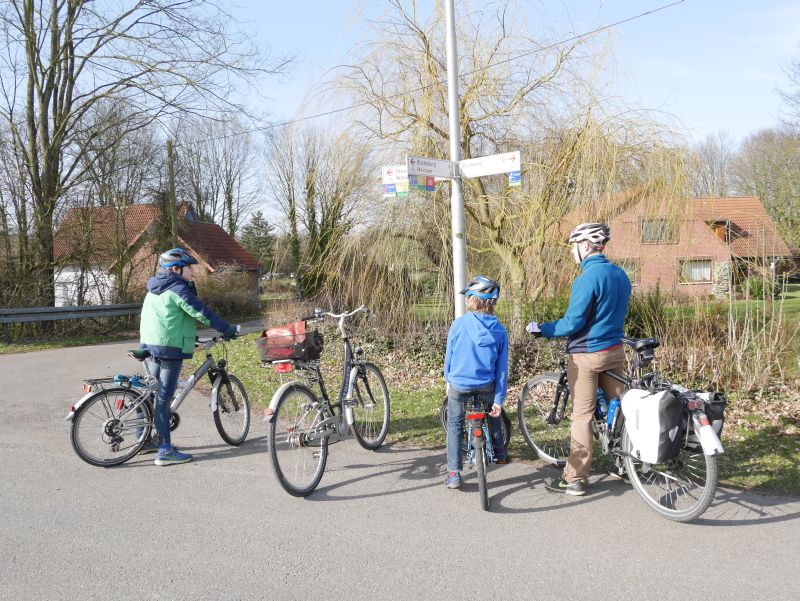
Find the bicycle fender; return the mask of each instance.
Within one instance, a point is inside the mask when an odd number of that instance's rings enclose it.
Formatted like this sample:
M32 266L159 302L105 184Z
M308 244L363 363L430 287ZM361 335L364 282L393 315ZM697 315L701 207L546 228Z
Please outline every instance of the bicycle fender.
M71 421L76 413L87 400L100 392L130 392L129 388L118 387L116 388L110 388L103 390L97 390L87 393L76 402L71 408L64 420L65 421Z
M211 397L210 406L212 413L217 410L218 406L219 392L221 386L225 384L226 377L221 374L219 374L214 380L212 387L212 392Z
M308 389L312 395L316 396L308 387L300 382L295 380L283 384L275 391L268 407L265 412L265 417L266 421L271 422L273 418L275 409L281 396L288 387L300 387Z

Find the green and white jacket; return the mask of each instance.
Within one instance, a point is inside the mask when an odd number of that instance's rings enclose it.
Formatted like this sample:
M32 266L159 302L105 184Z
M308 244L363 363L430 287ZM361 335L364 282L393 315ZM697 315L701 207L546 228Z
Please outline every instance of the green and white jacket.
M194 284L187 281L174 272L167 270L161 270L147 281L148 293L145 298L142 309L140 325L140 343L145 346L153 357L167 359L191 358L194 347L197 321L224 333L231 329L231 325L206 306L197 296Z

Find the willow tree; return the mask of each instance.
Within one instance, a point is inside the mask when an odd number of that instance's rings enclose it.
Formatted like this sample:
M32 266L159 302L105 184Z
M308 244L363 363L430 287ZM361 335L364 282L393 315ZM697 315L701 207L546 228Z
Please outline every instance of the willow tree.
M600 95L600 71L607 51L600 38L585 38L561 43L557 32L526 33L524 15L514 14L511 2L460 3L457 27L461 133L459 142L464 159L514 150L522 151L522 187L513 189L502 176L465 180L468 261L473 267L486 265L498 269L516 297L536 298L542 292L545 270L543 247L555 239L554 225L582 204L594 205L598 215L606 213L610 199L628 186L680 186L679 161L663 163L669 144L668 136L642 113L618 109ZM383 17L373 21L375 39L354 49L354 57L330 86L355 101L360 108L357 125L382 142L386 156L409 154L443 158L449 156L444 15L438 5L432 13L419 11L415 1L392 0ZM449 197L448 184L441 184L419 224L425 229L424 240L435 239L433 219L447 229L450 223L448 203L436 201ZM392 218L385 221L388 235L398 222L407 229L398 233L406 238L409 219ZM387 212L394 208L402 214L402 206L387 205Z
M125 113L107 122L108 126L136 129L173 112L231 110L235 84L260 72L281 70L286 62L259 62L258 52L246 37L236 31L222 4L209 0L6 0L0 8L0 34L5 49L0 58L0 115L7 123L30 178L33 228L32 245L32 276L40 293L38 303L52 304L54 296L52 271L54 217L65 194L81 174L87 141L93 141L102 131L85 135L85 116L99 103L114 98L125 98L129 106L136 107L135 114Z

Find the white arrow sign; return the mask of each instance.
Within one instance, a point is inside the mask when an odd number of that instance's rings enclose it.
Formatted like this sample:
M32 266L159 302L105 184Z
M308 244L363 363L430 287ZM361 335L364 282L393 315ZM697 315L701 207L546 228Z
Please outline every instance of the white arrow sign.
M408 176L420 175L429 176L433 176L439 178L452 179L456 174L455 165L452 161L446 160L412 156L407 156L407 172Z
M382 184L389 184L408 183L408 171L406 165L384 165L382 169Z
M470 159L460 161L458 165L460 174L463 177L471 178L504 173L514 172L520 170L520 151L505 153Z

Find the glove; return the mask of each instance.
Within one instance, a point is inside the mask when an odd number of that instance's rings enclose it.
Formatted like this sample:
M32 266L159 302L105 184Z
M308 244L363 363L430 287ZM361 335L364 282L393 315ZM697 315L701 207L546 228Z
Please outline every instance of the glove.
M231 325L223 334L222 339L226 341L232 340L232 339L236 338L239 331L239 325Z
M526 331L530 334L536 337L541 337L542 335L540 324L534 321L529 323L526 327Z

